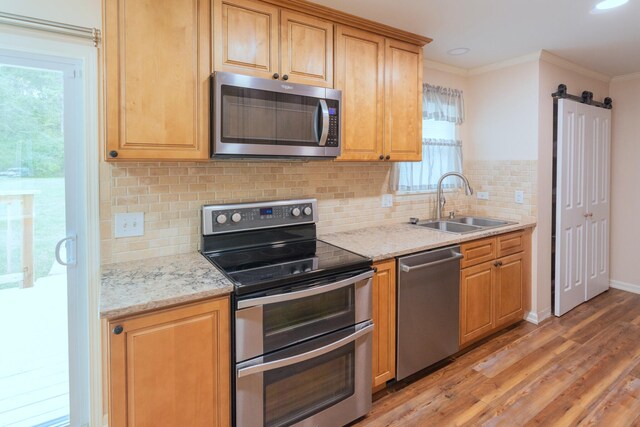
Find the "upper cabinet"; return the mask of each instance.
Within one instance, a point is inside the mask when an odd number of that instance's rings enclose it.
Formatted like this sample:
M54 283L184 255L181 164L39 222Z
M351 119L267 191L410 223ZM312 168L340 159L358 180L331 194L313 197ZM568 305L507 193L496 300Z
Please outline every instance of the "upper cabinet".
M422 48L416 45L382 37L375 34L341 26L337 29L336 65L336 88L343 91L342 139L342 154L338 160L385 161L421 161L422 154Z
M294 83L300 83L333 88L333 24L328 21L277 7L267 3L247 0L214 0L214 69L220 71L228 71L260 77L287 80Z
M236 0L230 1L214 0L214 70L234 72L258 77L271 78L279 70L279 9L271 4L245 0Z
M211 15L210 0L194 0L190 2L179 0L165 0L161 2L151 2L147 0L104 0L104 40L106 135L106 158L110 160L196 160L209 158L209 94L211 19L202 19Z
M422 48L414 45L387 39L385 49L385 159L390 159L398 161L420 161L422 157L422 71L423 67Z
M421 110L422 48L430 39L370 21L302 0L169 0L154 2L147 0L103 0L105 95L106 159L113 161L128 160L177 161L207 160L210 156L210 76L213 71L223 71L342 90L342 160L377 161L400 161L421 160Z

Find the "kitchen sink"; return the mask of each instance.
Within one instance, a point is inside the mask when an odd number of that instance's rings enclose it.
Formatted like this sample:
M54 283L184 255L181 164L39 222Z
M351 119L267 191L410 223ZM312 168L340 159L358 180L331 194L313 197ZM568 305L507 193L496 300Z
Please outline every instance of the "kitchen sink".
M430 220L423 222L418 222L417 225L435 230L449 233L462 234L469 233L486 229L508 225L515 224L515 222L495 219L467 216L440 220Z
M468 216L456 218L446 220L452 222L476 226L479 226L483 228L497 227L500 226L514 224L513 222L502 220L484 218Z
M430 221L426 222L417 224L423 227L429 228L440 231L452 233L461 234L473 232L477 231L482 230L482 227L454 222L446 221Z

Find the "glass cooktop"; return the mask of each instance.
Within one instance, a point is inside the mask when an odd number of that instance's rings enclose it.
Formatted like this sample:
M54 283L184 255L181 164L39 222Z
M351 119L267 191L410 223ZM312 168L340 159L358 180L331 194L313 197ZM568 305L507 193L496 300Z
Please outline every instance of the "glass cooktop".
M277 287L317 277L370 267L371 263L370 259L319 240L309 240L261 246L245 249L205 254L208 259L231 279L236 284L236 294L242 294Z

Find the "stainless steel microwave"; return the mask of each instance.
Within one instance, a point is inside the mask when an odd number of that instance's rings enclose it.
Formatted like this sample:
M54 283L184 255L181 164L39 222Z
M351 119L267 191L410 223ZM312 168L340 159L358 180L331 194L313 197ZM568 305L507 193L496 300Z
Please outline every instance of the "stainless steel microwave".
M212 157L217 158L229 157L244 158L253 157L276 158L333 158L339 156L341 152L340 129L341 91L299 84L278 80L272 80L224 72L214 72L211 77L211 119Z

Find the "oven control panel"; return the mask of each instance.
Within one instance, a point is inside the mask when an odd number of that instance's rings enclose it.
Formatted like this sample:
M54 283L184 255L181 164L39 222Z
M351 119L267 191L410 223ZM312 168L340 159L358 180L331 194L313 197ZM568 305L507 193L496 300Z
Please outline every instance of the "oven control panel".
M202 229L204 235L208 235L250 230L288 226L292 225L314 223L318 220L316 199L306 199L302 200L280 201L226 205L204 205L202 211Z

